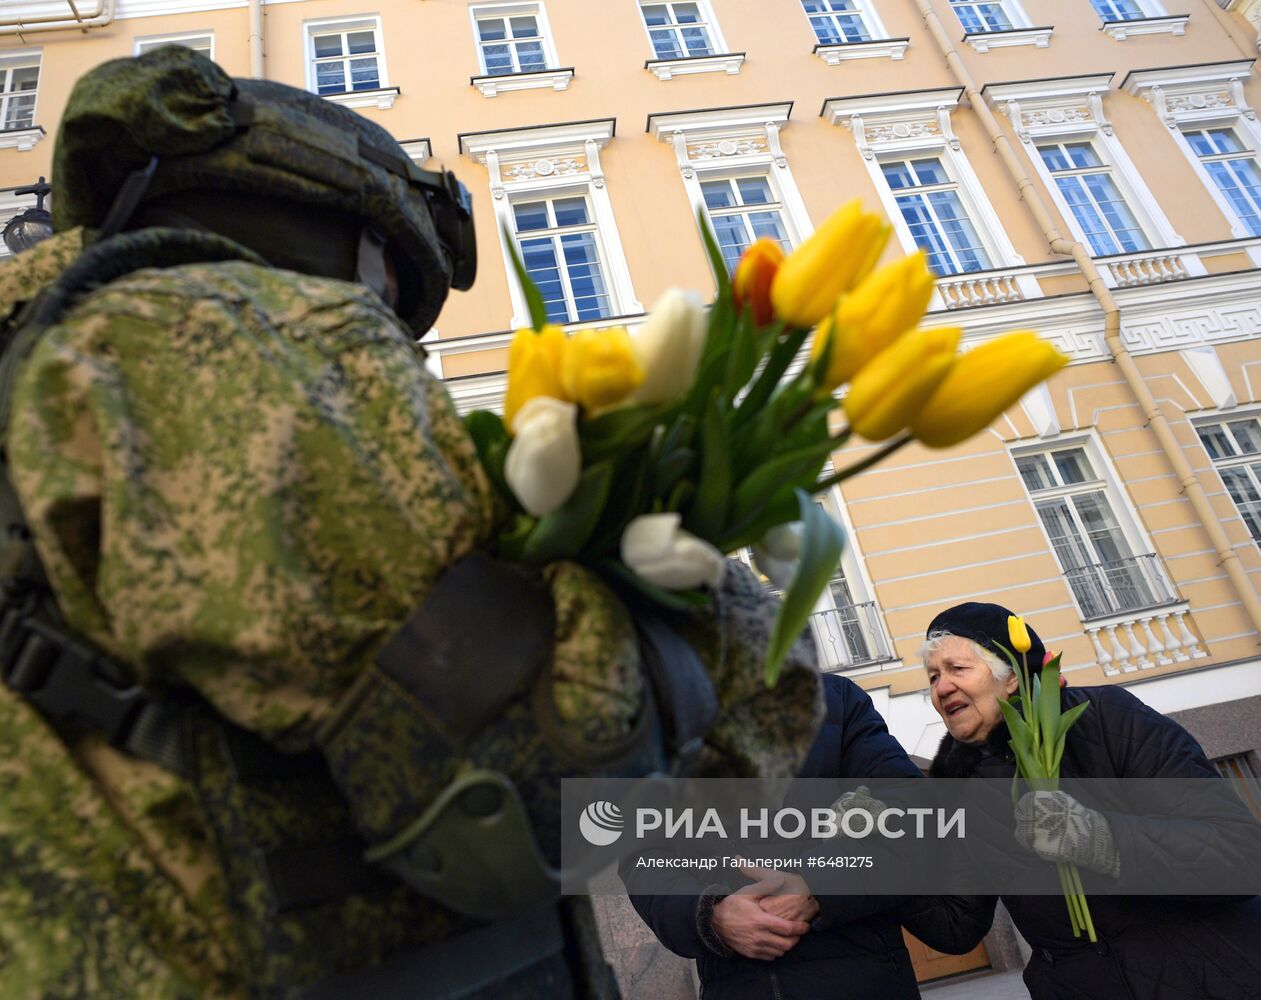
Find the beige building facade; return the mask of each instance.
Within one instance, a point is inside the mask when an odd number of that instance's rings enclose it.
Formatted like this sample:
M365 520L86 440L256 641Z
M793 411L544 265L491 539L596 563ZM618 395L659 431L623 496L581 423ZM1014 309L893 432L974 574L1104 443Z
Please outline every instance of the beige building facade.
M824 498L851 536L841 571L812 621L823 663L866 687L907 751L929 759L945 730L931 707L917 649L935 613L964 599L998 601L1024 614L1063 659L1071 685L1124 683L1152 706L1183 719L1224 769L1261 771L1261 601L1261 78L1256 67L1261 6L1253 0L350 0L49 0L0 4L0 222L34 202L12 192L50 174L53 138L72 83L89 66L170 40L202 48L234 75L261 75L323 94L386 126L418 163L452 168L474 194L481 265L474 290L452 296L425 345L460 409L500 406L510 331L525 322L526 306L510 279L505 240L516 240L556 319L572 328L635 322L669 286L713 290L695 213L706 212L731 260L758 234L796 246L839 204L856 196L894 223L894 254L925 246L940 280L929 323L962 326L966 346L1014 328L1034 328L1069 354L1072 364L969 443L941 452L914 446ZM870 450L861 441L834 457L838 468Z
M1255 584L1261 577L1261 294L1261 91L1254 4L1224 10L1212 0L667 0L266 0L99 0L52 1L0 7L0 213L8 217L33 201L12 191L50 174L53 137L72 82L86 67L169 41L200 47L235 75L263 74L352 107L391 130L418 162L451 167L475 194L481 267L474 291L453 296L425 343L460 407L498 406L510 330L525 321L525 305L509 276L504 240L517 239L555 317L573 327L635 321L669 285L713 289L694 214L705 210L732 259L758 234L795 246L839 203L858 196L893 222L898 253L926 245L941 282L929 322L961 325L970 344L1012 328L1034 328L1060 345L1074 363L973 441L942 453L914 447L826 498L851 533L843 571L813 622L824 661L867 687L908 751L929 757L943 729L928 703L917 647L936 611L963 599L997 600L1026 614L1064 659L1072 684L1125 683L1166 712L1261 696ZM1084 244L1120 314L1120 344L1152 396L1145 403L1105 340L1105 308L1078 261L1053 249L1031 203L1040 198L1063 237ZM1152 425L1152 401L1192 474L1191 484ZM861 442L835 461L862 457Z

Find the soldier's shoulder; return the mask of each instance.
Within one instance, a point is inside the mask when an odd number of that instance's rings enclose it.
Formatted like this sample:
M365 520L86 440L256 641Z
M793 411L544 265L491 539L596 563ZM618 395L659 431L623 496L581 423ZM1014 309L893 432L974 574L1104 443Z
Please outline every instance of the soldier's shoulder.
M0 262L0 317L9 314L17 303L31 298L42 288L51 283L82 251L85 242L83 228L75 228L55 235L28 250Z

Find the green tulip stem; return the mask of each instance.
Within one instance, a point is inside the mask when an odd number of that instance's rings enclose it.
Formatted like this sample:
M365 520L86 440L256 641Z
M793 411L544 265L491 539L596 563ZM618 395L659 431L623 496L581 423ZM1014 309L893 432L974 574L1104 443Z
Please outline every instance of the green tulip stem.
M818 493L860 473L873 466L896 452L913 440L912 436L908 434L895 438L865 458L854 464L817 483L813 488L813 492ZM848 429L840 433L848 437Z
M1075 865L1070 865L1070 871L1077 897L1077 903L1082 915L1084 925L1091 943L1096 943L1098 939L1090 912L1080 875Z
M1057 867L1074 937L1080 937L1082 928L1079 921L1076 903L1076 895L1073 890L1071 877L1068 871L1068 863L1060 862Z

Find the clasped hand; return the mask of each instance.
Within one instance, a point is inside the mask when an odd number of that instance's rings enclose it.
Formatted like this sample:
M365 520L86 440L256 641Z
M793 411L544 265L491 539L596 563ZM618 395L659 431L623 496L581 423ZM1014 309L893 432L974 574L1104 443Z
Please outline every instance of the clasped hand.
M712 918L713 929L728 947L745 957L762 960L773 960L787 953L810 928L810 922L818 915L819 905L801 876L786 874L777 870L741 863L738 870L753 882L725 898L715 906Z

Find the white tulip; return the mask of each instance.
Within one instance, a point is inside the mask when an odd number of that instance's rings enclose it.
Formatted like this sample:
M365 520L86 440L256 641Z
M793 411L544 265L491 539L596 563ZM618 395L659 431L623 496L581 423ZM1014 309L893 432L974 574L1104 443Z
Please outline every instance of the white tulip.
M661 297L648 317L632 338L632 347L645 375L644 381L631 397L632 402L654 404L671 402L682 397L691 386L704 346L708 320L704 304L697 294L672 287Z
M766 532L761 541L753 546L754 560L759 570L781 591L787 590L797 570L799 559L803 526L799 520L778 525Z
M710 544L680 528L681 516L675 512L636 516L625 528L621 541L621 554L623 562L640 577L649 583L667 590L687 590L706 584L716 589L721 582L726 563L721 553Z
M536 517L541 517L561 507L571 496L578 482L581 470L581 453L577 427L577 406L551 397L537 396L525 403L514 417L512 429L514 436L507 453L504 468L505 478L513 493L527 512Z

